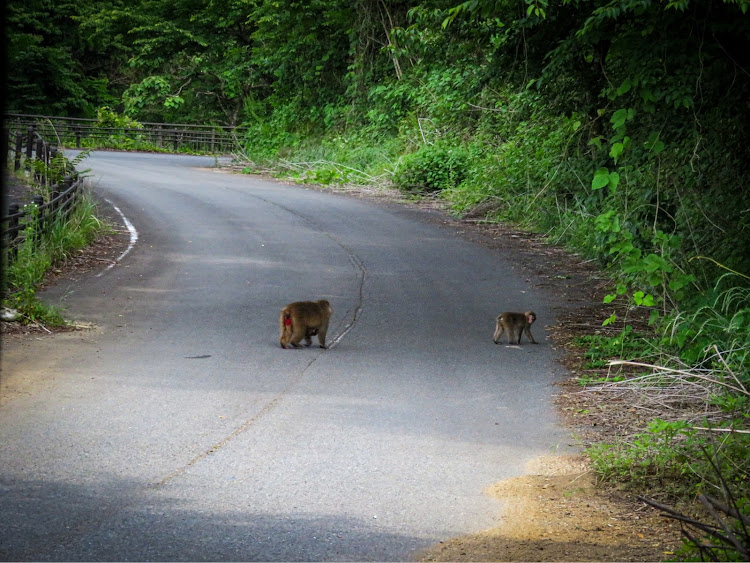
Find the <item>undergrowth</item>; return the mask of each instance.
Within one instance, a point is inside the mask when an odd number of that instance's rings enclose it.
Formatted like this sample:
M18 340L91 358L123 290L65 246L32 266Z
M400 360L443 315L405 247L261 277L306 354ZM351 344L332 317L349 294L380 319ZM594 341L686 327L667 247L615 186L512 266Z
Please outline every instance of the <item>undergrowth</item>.
M38 218L38 207L34 204L25 205L26 215L15 258L10 261L7 254L3 255L5 275L3 279L3 306L17 310L25 322L51 326L60 326L65 324L65 319L58 308L44 304L37 296L37 292L48 270L58 265L78 250L88 246L98 234L104 232L107 228L97 217L95 203L89 194L84 191L77 196L77 201L74 208L67 218L56 220L46 228L42 227Z

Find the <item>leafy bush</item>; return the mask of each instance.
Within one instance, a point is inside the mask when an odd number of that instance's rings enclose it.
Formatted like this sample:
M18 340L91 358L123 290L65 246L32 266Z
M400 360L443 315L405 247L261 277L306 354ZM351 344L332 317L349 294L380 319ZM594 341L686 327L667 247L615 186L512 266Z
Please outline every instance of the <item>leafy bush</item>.
M698 430L707 426L705 422L690 423L683 420L667 421L657 418L652 421L644 431L629 438L610 443L602 443L592 446L588 451L596 471L602 478L619 482L630 487L645 489L663 487L676 494L691 496L706 491L722 490L722 478L733 487L744 505L750 500L750 465L746 452L750 442L749 435L731 431L735 425L713 427L727 432L718 434L719 438Z
M689 453L695 450L696 431L691 429L689 424L683 421L667 422L658 418L650 423L646 431L626 440L613 444L597 444L588 449L588 453L598 474L606 478L620 481L631 486L645 487L654 485L657 481L663 483L669 481L683 484L691 472Z
M446 143L440 143L433 145L424 145L416 152L403 156L394 174L394 183L400 190L411 193L436 192L456 187L464 181L467 175L469 160L468 152L462 148L451 146Z

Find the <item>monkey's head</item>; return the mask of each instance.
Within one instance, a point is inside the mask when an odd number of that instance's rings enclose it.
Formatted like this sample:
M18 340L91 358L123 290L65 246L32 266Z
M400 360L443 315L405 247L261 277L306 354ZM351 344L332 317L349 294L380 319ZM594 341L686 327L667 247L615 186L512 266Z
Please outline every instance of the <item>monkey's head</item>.
M532 311L527 311L524 315L529 325L533 324L534 321L535 323L536 318L536 314Z

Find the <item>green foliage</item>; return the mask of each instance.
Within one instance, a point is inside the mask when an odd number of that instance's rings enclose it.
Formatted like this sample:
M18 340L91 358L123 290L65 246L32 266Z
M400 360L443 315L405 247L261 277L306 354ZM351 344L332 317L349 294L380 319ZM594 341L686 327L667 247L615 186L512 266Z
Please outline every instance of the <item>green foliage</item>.
M700 364L713 357L716 350L723 353L726 364L744 385L750 385L750 285L747 278L739 274L730 272L721 276L712 289L695 297L689 311L671 316L665 334L665 345L676 349L684 360L690 364Z
M351 3L341 0L315 0L309 1L280 0L259 2L251 16L257 27L252 36L255 42L250 58L271 88L272 93L269 101L275 107L282 105L293 106L297 118L303 116L313 122L322 122L328 105L333 104L346 92L341 79L346 74L350 56L350 28L352 24Z
M699 450L696 446L697 434L685 421L667 422L656 418L649 425L645 432L638 434L629 441L616 444L598 444L588 450L596 472L606 478L621 481L632 486L651 487L657 484L675 483L684 486L691 475L695 473L698 461L692 458L692 452ZM698 483L692 482L691 486L695 487Z
M6 26L4 31L7 42L6 81L7 85L6 101L8 110L17 112L84 117L92 117L95 107L116 102L120 95L113 87L113 76L107 74L106 64L101 64L102 49L107 50L105 43L94 46L85 41L76 22L86 14L88 6L72 2L54 3L48 0L30 3L15 1L7 3Z
M587 349L583 356L589 361L582 367L589 368L597 368L606 367L609 361L614 359L635 360L654 356L657 351L654 346L652 339L645 335L635 333L629 324L617 335L613 337L598 335L587 335L576 337L573 343ZM584 385L589 384L590 380L584 378L579 382Z
M579 178L593 171L590 161L581 157L574 143L581 133L579 117L555 118L542 109L533 110L538 96L528 91L510 98L506 113L501 113L501 123L492 115L487 116L487 123L480 124L482 128L493 129L501 127L496 136L483 135L472 144L470 172L463 184L445 192L445 196L460 209L468 208L484 200L496 201L497 212L496 218L520 223L528 227L550 230L552 235L557 228L563 230L568 224L566 217L579 215L583 203L575 192L575 185L580 183ZM518 121L507 119L507 115L514 115Z
M746 434L733 432L721 433L722 439L698 430L696 426L704 427L706 423L694 425L682 420L666 421L657 418L652 421L645 430L627 441L621 441L615 444L599 444L588 450L595 469L602 478L617 481L643 490L662 488L669 492L686 496L696 495L701 492L722 489L721 478L727 479L727 483L745 504L750 497L748 482L750 471L746 450L750 443L750 437ZM718 464L718 473L711 463Z
M439 143L435 145L424 145L416 152L403 156L396 169L394 176L394 184L401 190L414 193L433 192L454 188L462 183L467 176L469 155L467 151L459 147Z
M54 222L49 229L41 229L38 217L38 207L33 204L25 206L26 216L20 243L16 257L8 267L3 282L3 305L18 310L26 321L54 326L66 324L61 313L57 308L43 304L36 295L37 290L48 270L78 250L90 244L97 234L103 231L105 227L96 216L95 206L90 196L82 194L74 210L67 219Z
M300 182L394 186L408 193L430 192L445 199L458 213L481 209L489 220L505 220L542 233L606 267L614 282L604 301L649 311L654 345L677 355L684 364L721 372L747 385L750 320L747 278L750 272L750 156L750 105L748 0L644 2L640 0L546 1L472 0L468 1L218 0L197 4L191 0L153 1L96 0L82 5L12 2L8 11L9 89L14 110L91 114L104 105L141 121L206 122L249 126L243 149L255 168L266 166ZM686 479L679 462L684 456L692 473L703 437L666 422L649 429L633 448L607 450L623 458L618 473ZM589 341L592 366L612 357L635 357L651 350L626 330L621 336ZM742 394L715 395L713 407L745 413ZM103 112L99 118L115 127L130 127L115 114ZM115 134L110 146L139 148L138 139L125 143ZM741 443L735 435L726 444Z

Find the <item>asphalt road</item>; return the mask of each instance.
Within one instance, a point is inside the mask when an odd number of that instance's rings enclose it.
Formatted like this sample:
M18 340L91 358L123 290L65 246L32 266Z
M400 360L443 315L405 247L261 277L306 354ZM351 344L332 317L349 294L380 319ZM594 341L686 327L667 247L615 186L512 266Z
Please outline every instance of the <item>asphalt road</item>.
M482 492L495 481L522 474L526 461L567 447L569 436L559 428L551 401L554 382L562 372L542 328L554 322L545 299L502 255L462 239L425 211L204 169L215 161L198 157L96 152L82 163L92 170L96 192L116 206L138 232L137 243L116 267L48 290L44 300L64 306L72 318L95 323L98 329L45 338L4 350L3 377L32 378L37 374L46 382L5 402L0 409L0 558L6 560L402 560L418 557L418 551L450 537L493 527L503 507ZM328 349L280 349L278 311L289 301L328 298L334 310ZM501 310L536 310L535 335L540 345L493 345L494 318Z

